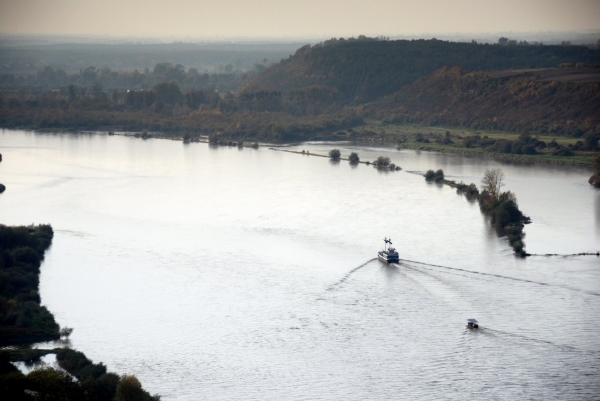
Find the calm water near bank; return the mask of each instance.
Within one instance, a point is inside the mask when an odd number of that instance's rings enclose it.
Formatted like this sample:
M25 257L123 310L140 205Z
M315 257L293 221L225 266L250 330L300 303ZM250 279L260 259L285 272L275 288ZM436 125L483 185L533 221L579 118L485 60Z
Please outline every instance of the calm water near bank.
M463 399L471 395L502 399L594 399L600 391L600 260L596 257L515 259L507 242L496 234L477 207L448 187L427 184L416 172L442 168L450 180L479 183L485 168L500 167L506 175L506 188L516 193L520 207L534 222L525 228L526 250L531 253L573 253L600 250L600 193L587 183L590 171L563 167L510 165L453 155L338 144L305 144L291 148L325 154L337 146L344 156L355 150L364 161L385 154L404 169L399 172L379 172L370 166L331 162L327 159L259 149L212 148L207 145L103 135L43 134L6 130L0 131L0 182L8 187L0 197L0 222L4 224L52 223L56 234L41 269L41 298L63 326L75 327L70 344L118 374L136 374L149 392L162 394L164 400L397 399ZM373 259L385 236L391 236L404 261L398 266L386 266ZM469 317L478 318L483 329L469 332L464 325Z

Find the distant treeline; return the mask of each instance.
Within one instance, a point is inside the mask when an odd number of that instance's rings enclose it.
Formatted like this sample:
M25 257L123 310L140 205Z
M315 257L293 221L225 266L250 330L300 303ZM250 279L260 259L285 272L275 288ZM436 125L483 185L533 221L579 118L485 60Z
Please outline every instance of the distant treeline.
M147 68L143 70L123 71L112 70L108 67L97 68L92 66L80 69L78 73L69 74L62 69L46 66L35 74L16 74L8 73L0 74L0 91L4 93L30 93L34 94L49 90L55 90L65 93L70 86L75 86L79 92L84 91L100 91L109 92L114 89L123 91L150 88L157 84L167 82L177 83L182 89L200 89L208 87L212 87L220 91L233 90L238 89L240 82L248 76L265 69L264 64L257 65L254 71L243 73L234 70L232 65L226 65L220 73L214 73L201 72L194 68L185 69L182 64L158 63L151 71Z
M228 68L237 71L251 71L257 65L265 65L287 57L305 43L233 43L229 42L213 43L119 44L69 43L49 44L51 43L29 44L16 40L7 40L6 36L0 43L0 73L9 72L18 74L33 73L48 66L71 73L90 66L97 66L99 70L104 67L121 70L129 70L151 68L158 63L169 62L218 73Z
M472 43L454 43L435 40L393 41L361 37L353 40L334 40L300 49L293 57L267 69L255 78L224 74L215 77L168 63L157 64L151 73L119 73L106 69L86 69L71 77L47 67L35 79L58 88L21 90L0 95L0 126L8 128L89 130L111 130L180 132L192 135L219 133L228 139L290 141L333 137L332 133L362 124L364 118L399 124L409 123L462 127L473 129L579 136L600 133L600 84L548 81L531 74L492 77L484 72L465 72L476 68L485 69L571 65L600 64L600 50L581 46L484 45ZM222 90L229 87L242 87L237 91ZM443 65L459 65L450 68Z

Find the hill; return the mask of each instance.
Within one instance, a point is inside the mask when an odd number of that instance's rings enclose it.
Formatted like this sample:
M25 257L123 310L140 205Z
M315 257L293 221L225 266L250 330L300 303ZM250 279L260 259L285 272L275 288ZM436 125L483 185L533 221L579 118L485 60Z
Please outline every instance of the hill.
M526 130L534 133L564 135L579 137L589 131L600 132L600 83L596 82L585 83L548 81L538 75L520 75L496 78L485 72L474 72L466 73L462 68L443 68L432 74L406 86L396 93L374 103L364 106L364 116L397 123L417 122L428 125L458 126L476 130L499 130L513 132Z
M307 45L301 48L292 56L269 68L257 77L247 86L246 91L260 90L285 91L313 86L330 87L338 90L346 104L351 103L357 104L373 100L397 91L421 77L428 75L445 66L451 67L458 66L467 71L487 71L494 70L556 67L563 63L583 63L591 65L600 65L600 50L581 46L566 46L518 45L508 46L484 44L448 42L434 39L430 40L398 40L392 41L366 38L361 36L357 39L335 39L313 46Z

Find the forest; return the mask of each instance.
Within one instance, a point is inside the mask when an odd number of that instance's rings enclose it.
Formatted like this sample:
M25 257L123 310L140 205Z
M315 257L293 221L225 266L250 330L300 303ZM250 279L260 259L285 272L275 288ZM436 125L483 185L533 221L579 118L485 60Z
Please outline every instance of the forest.
M295 54L275 65L265 65L245 73L236 72L233 68L222 73L201 73L196 69L165 62L144 71L114 71L107 67L87 67L72 75L48 65L35 74L19 78L4 75L0 84L0 126L10 128L58 130L154 131L169 136L216 134L226 139L286 142L302 140L352 137L351 129L373 119L386 124L414 124L465 128L471 130L493 130L578 137L599 135L600 95L600 50L594 46L543 45L501 40L496 44L458 43L435 40L390 40L361 37L354 39L336 39L298 49ZM575 81L562 79L559 75L521 69L550 67L573 74L583 71Z

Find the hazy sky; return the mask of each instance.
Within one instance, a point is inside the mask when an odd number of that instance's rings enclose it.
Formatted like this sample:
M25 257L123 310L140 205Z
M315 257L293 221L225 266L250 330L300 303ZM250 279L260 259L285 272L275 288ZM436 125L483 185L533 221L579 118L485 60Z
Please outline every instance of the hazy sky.
M0 0L0 33L25 34L72 34L150 37L246 37L250 38L271 37L346 37L354 35L406 35L424 33L471 33L600 30L600 0L290 0Z

